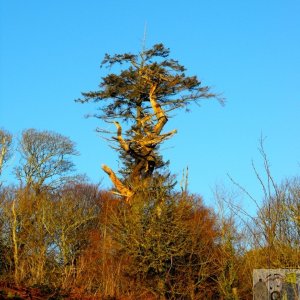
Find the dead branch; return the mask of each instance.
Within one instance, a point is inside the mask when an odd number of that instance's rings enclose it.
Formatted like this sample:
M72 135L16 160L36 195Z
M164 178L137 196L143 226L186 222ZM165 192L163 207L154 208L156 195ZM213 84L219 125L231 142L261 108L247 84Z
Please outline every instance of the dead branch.
M126 202L129 202L131 197L133 196L133 191L132 191L127 187L118 179L116 175L108 166L104 165L102 165L102 169L107 173L115 187L121 196L124 197Z
M116 139L117 139L120 145L123 149L124 151L129 152L129 146L126 142L122 136L122 128L120 124L116 121L114 123L117 128L117 135Z
M167 122L168 121L167 116L166 116L164 111L161 107L161 105L157 102L156 98L155 93L157 86L156 82L154 85L153 83L150 89L149 96L149 97L152 108L155 113L158 122L154 127L154 129L153 129L156 134L159 135L164 126Z

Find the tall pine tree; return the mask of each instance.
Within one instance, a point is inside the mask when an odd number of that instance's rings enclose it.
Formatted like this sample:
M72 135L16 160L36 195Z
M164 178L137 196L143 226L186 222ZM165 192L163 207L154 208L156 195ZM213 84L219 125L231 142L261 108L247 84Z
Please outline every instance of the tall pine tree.
M156 44L152 48L144 50L137 54L126 53L113 55L106 54L100 66L109 68L119 65L116 73L110 73L101 79L99 90L82 93L83 97L78 102L98 102L100 114L94 116L108 122L113 122L116 127L116 134L112 138L117 144L117 148L124 166L120 172L124 176L120 180L108 166L103 165L103 169L110 177L118 193L129 200L139 187L153 177L154 172L166 165L159 153L159 146L176 133L176 129L165 133L163 130L170 116L171 111L187 107L190 103L197 102L202 99L217 98L221 101L216 94L211 93L208 86L202 86L196 76L185 76L186 69L175 60L169 58L170 51L162 44ZM124 132L124 123L127 128Z

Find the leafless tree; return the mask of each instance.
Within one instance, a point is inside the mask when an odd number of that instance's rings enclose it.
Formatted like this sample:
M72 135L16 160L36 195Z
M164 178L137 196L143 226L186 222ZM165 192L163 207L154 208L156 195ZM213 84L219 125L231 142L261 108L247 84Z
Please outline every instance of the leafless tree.
M12 136L8 131L1 129L0 132L0 176L1 176L3 168L5 164L10 158L12 154L12 148L11 150L12 142Z
M60 134L48 131L38 131L34 129L30 129L23 131L21 141L20 139L19 151L21 156L20 165L15 168L15 174L24 186L31 187L39 191L43 186L49 188L53 188L63 184L69 179L68 177L74 169L74 165L71 159L72 156L79 155L75 148L75 144L67 137Z

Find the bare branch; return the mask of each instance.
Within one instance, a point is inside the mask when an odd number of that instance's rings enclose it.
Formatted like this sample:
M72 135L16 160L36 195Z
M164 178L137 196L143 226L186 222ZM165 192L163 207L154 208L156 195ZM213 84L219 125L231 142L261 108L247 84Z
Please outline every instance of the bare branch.
M11 155L11 149L12 139L12 135L8 132L4 130L0 130L0 175L1 175L4 164L8 161Z
M150 89L149 96L150 101L153 111L154 111L158 122L157 123L154 127L154 131L157 135L160 134L160 133L167 122L168 121L167 116L166 116L164 111L161 107L161 105L157 102L155 94L155 91L157 87L157 84L153 84Z
M124 151L128 152L130 150L129 147L129 146L125 141L122 136L122 128L120 124L118 123L120 122L115 121L114 123L117 128L117 138L116 138L119 142L120 146L122 147Z
M118 179L116 175L112 170L112 169L105 165L102 165L102 169L107 173L115 187L118 191L122 197L124 197L126 202L129 202L131 197L133 196L133 192L128 188Z

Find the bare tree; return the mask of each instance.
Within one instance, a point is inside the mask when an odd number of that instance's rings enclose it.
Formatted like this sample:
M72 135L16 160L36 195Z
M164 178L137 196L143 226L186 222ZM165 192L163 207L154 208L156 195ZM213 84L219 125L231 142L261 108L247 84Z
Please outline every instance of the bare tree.
M64 183L68 179L68 175L74 170L74 165L70 158L78 153L75 149L75 145L69 138L57 133L46 131L38 131L34 129L29 129L24 131L23 131L21 140L20 141L19 151L21 155L20 165L15 170L16 175L24 186L33 187L36 190L40 190L42 186L46 186L49 188L53 188Z
M69 184L64 187L43 209L43 222L44 230L51 238L52 242L53 258L57 263L56 274L60 275L56 280L56 284L65 288L73 282L77 273L77 262L81 252L87 247L89 237L87 232L92 228L96 218L97 210L95 203L98 193L97 187L84 184L79 185L75 184Z
M298 220L299 216L300 199L299 195L299 179L287 180L279 185L272 174L269 160L264 147L264 139L260 138L259 151L261 155L264 169L264 172L259 172L254 163L251 163L256 177L260 185L263 196L261 202L256 199L242 186L231 178L232 182L244 193L248 196L257 209L257 216L250 216L243 210L238 208L235 212L242 214L248 218L247 227L249 231L249 241L252 240L251 251L247 255L253 262L252 268L270 268L299 267L299 249L300 233ZM254 255L254 259L250 258Z
M11 146L12 144L12 136L8 131L1 129L0 130L0 176L1 176L4 164L10 159L12 152Z

